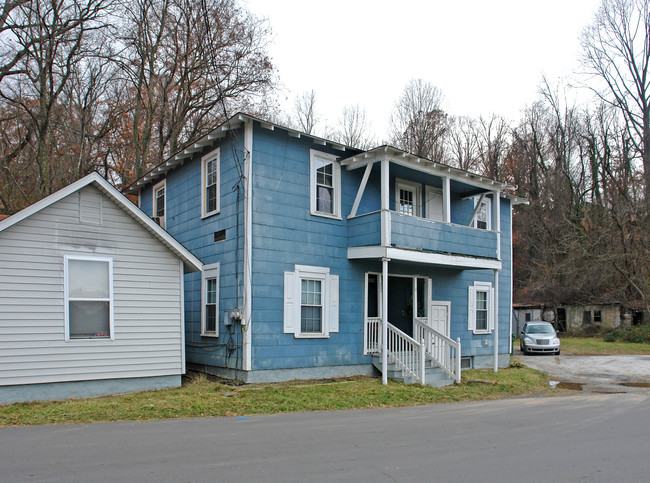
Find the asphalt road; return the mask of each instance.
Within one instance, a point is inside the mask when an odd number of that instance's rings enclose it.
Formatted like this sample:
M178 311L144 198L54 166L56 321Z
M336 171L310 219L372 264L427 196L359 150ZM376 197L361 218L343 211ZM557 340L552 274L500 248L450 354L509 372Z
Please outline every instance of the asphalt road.
M442 481L446 482L573 481L633 482L650 480L650 394L580 394L576 396L459 403L405 408L290 414L241 418L216 418L151 422L7 428L0 429L0 480L9 482L108 481L124 482L195 481L374 481Z

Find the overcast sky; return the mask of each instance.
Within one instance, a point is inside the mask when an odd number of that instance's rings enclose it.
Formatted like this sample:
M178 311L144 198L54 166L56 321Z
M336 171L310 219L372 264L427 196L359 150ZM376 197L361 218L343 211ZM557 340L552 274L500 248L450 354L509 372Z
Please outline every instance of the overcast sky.
M551 82L568 77L578 70L579 36L583 28L590 22L601 0L432 0L428 1L404 0L327 0L319 2L304 0L244 0L251 13L268 18L273 34L269 50L283 86L282 96L290 106L296 94L313 89L317 96L317 108L329 124L335 124L344 106L357 103L366 109L378 139L386 139L390 111L409 79L421 78L439 87L444 95L444 109L451 115L487 116L494 112L512 120L518 119L520 110L536 99L539 85L544 73Z

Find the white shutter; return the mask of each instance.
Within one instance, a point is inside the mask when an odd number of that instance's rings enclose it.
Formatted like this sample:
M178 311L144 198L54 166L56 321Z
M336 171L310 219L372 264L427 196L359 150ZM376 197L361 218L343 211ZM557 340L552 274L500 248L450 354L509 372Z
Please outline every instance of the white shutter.
M494 288L490 288L489 294L488 307L488 330L493 332L495 325L495 307L497 302L495 298L495 293Z
M476 294L475 287L469 285L468 290L468 331L476 331L476 322L475 317L476 313L475 308Z
M329 296L329 332L339 332L339 276L335 275L329 275L329 284L328 288Z
M293 272L284 272L284 333L295 333L297 325L296 316L297 307L296 292L296 274Z

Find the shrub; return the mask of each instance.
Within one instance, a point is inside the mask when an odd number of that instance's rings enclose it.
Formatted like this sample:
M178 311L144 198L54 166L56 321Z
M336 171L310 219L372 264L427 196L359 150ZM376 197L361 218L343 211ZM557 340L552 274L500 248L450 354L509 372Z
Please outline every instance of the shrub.
M619 341L637 343L650 343L650 324L644 324L639 326L626 327L610 330L605 334L604 339L607 342L614 342Z

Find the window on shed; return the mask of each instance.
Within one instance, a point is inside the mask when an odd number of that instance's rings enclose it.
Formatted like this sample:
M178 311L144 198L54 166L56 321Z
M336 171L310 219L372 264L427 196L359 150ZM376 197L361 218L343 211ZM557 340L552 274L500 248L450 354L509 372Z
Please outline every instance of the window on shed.
M597 323L601 323L602 321L602 311L600 310L595 310L594 313L594 322Z
M530 312L526 312L525 315L525 322L528 322L532 320L532 314Z
M592 321L591 315L591 311L583 311L583 324L590 324Z
M112 259L106 258L74 257L65 257L65 309L66 339L105 339L112 338L113 312Z

